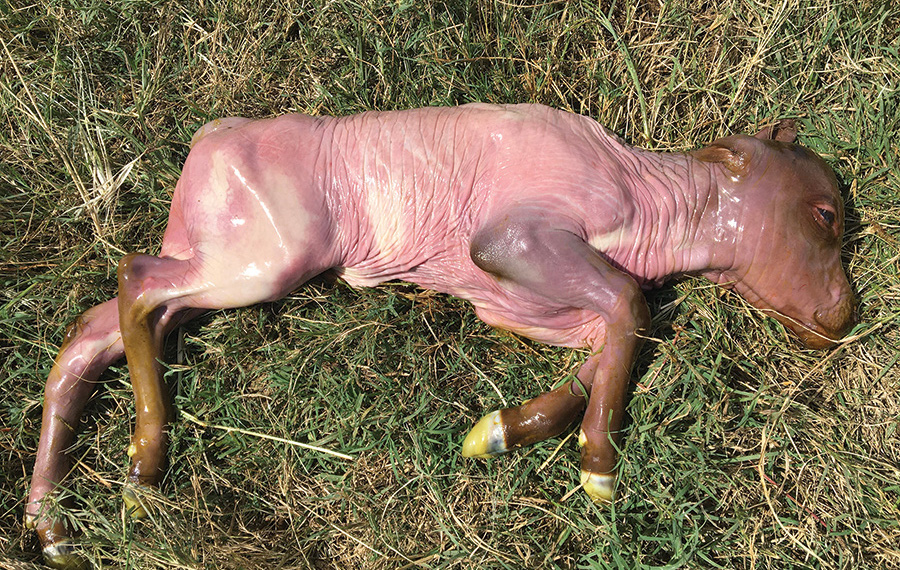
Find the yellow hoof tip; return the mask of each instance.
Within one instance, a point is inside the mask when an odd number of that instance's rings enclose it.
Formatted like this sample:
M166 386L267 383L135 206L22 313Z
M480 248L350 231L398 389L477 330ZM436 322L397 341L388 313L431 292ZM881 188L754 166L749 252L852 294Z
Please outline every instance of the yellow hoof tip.
M146 508L145 503L140 496L143 488L139 485L131 485L125 487L123 491L123 501L125 505L126 513L134 520L145 518L148 514Z
M617 476L611 473L603 474L592 473L587 471L581 471L581 483L584 490L595 503L608 504L613 503Z
M577 442L579 447L582 448L586 445L587 441L587 438L583 430L580 430Z
M500 411L494 411L483 417L470 431L463 442L462 453L464 457L486 458L504 453L508 450L506 446L502 420L500 416Z
M74 551L74 547L70 544L65 542L60 542L43 547L43 554L46 565L52 568L63 570L87 570L91 567L87 559Z

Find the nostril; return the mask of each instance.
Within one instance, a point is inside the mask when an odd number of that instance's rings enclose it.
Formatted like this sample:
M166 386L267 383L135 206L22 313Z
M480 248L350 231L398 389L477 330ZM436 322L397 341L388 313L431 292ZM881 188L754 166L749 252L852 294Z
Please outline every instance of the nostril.
M831 329L828 322L828 317L826 313L823 313L822 309L816 309L814 313L814 319L817 324L826 329Z
M814 316L815 322L836 337L842 336L857 320L856 304L851 299L845 299L834 306L826 309L820 308L814 312Z

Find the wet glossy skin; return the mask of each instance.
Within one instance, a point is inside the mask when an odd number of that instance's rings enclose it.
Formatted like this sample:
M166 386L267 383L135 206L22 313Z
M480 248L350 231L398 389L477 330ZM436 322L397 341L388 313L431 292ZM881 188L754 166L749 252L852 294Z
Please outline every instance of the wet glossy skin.
M169 409L158 364L165 335L175 324L209 309L244 306L282 297L318 273L333 269L353 286L371 286L390 279L402 279L470 300L483 321L549 344L589 348L592 352L573 380L518 407L490 414L475 426L462 446L465 456L494 455L556 435L581 416L582 483L594 500L613 499L615 451L630 373L649 314L641 290L683 273L701 274L744 295L753 304L777 318L812 346L827 346L841 337L852 321L853 299L839 259L844 214L833 173L817 156L791 143L794 133L783 129L780 142L745 136L724 139L691 154L655 154L628 147L590 119L542 107L470 105L465 107L365 114L338 119L289 116L263 121L228 119L211 123L197 133L174 196L160 255L128 254L119 265L119 296L83 314L61 350L47 383L42 434L26 515L39 534L50 564L69 565L66 529L40 509L69 468L65 451L95 380L110 363L126 354L135 394L137 413L126 502L140 513L135 491L158 482L162 474ZM768 263L775 251L782 262Z

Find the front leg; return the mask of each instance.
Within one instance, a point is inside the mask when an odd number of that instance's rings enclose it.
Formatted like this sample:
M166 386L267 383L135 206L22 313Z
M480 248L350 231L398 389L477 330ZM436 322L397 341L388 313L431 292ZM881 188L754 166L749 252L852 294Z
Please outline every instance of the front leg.
M573 344L572 336L594 352L578 372L578 380L509 410L486 416L470 434L463 452L469 455L493 454L555 435L581 411L576 398L590 394L578 442L582 445L581 480L585 490L594 501L612 501L615 484L616 447L619 443L627 386L640 343L640 334L649 326L649 312L641 290L633 278L612 266L578 234L578 228L563 220L555 221L544 212L525 210L509 214L476 234L471 245L471 257L478 267L494 276L514 295L530 295L545 300L548 307L561 313L574 309L593 313L600 319L567 327L565 323L553 323L552 328L559 328L559 344ZM534 423L532 419L548 417L554 420ZM553 337L544 336L543 340L553 342ZM544 427L553 424L553 431Z
M584 489L594 501L609 503L614 499L616 476L616 450L621 441L621 428L624 418L627 388L632 368L640 343L640 335L649 324L649 316L643 303L645 314L632 320L611 324L605 345L586 364L595 359L596 367L592 384L591 397L583 419L578 443L582 446L581 481Z

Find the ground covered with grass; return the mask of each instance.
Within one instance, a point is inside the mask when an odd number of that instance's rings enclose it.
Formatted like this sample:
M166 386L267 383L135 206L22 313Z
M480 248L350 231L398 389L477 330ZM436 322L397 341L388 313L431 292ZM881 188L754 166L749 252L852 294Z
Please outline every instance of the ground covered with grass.
M522 401L557 384L584 355L538 345L484 326L465 303L399 283L363 292L324 278L276 303L210 314L174 332L169 341L169 378L178 416L172 430L171 462L150 519L133 523L122 515L120 496L134 407L124 364L108 371L87 412L72 454L78 460L69 482L84 551L102 568L900 568L900 207L900 156L895 138L900 124L900 6L887 2L725 0L721 2L528 2L174 1L43 1L0 5L0 544L0 567L27 567L40 560L36 540L20 523L38 437L43 383L66 327L79 313L115 294L115 264L125 251L158 252L170 198L193 131L209 119L232 115L262 117L289 112L333 114L472 102L538 102L594 117L633 143L658 150L688 150L727 134L752 132L778 118L797 117L802 141L833 165L843 185L848 213L844 260L860 302L860 323L847 342L829 351L805 351L775 322L761 318L737 298L690 278L649 295L655 321L635 374L620 467L619 498L613 509L597 508L577 488L578 450L570 435L489 462L463 460L458 453L465 431L485 412ZM267 438L313 444L354 456L349 461Z

